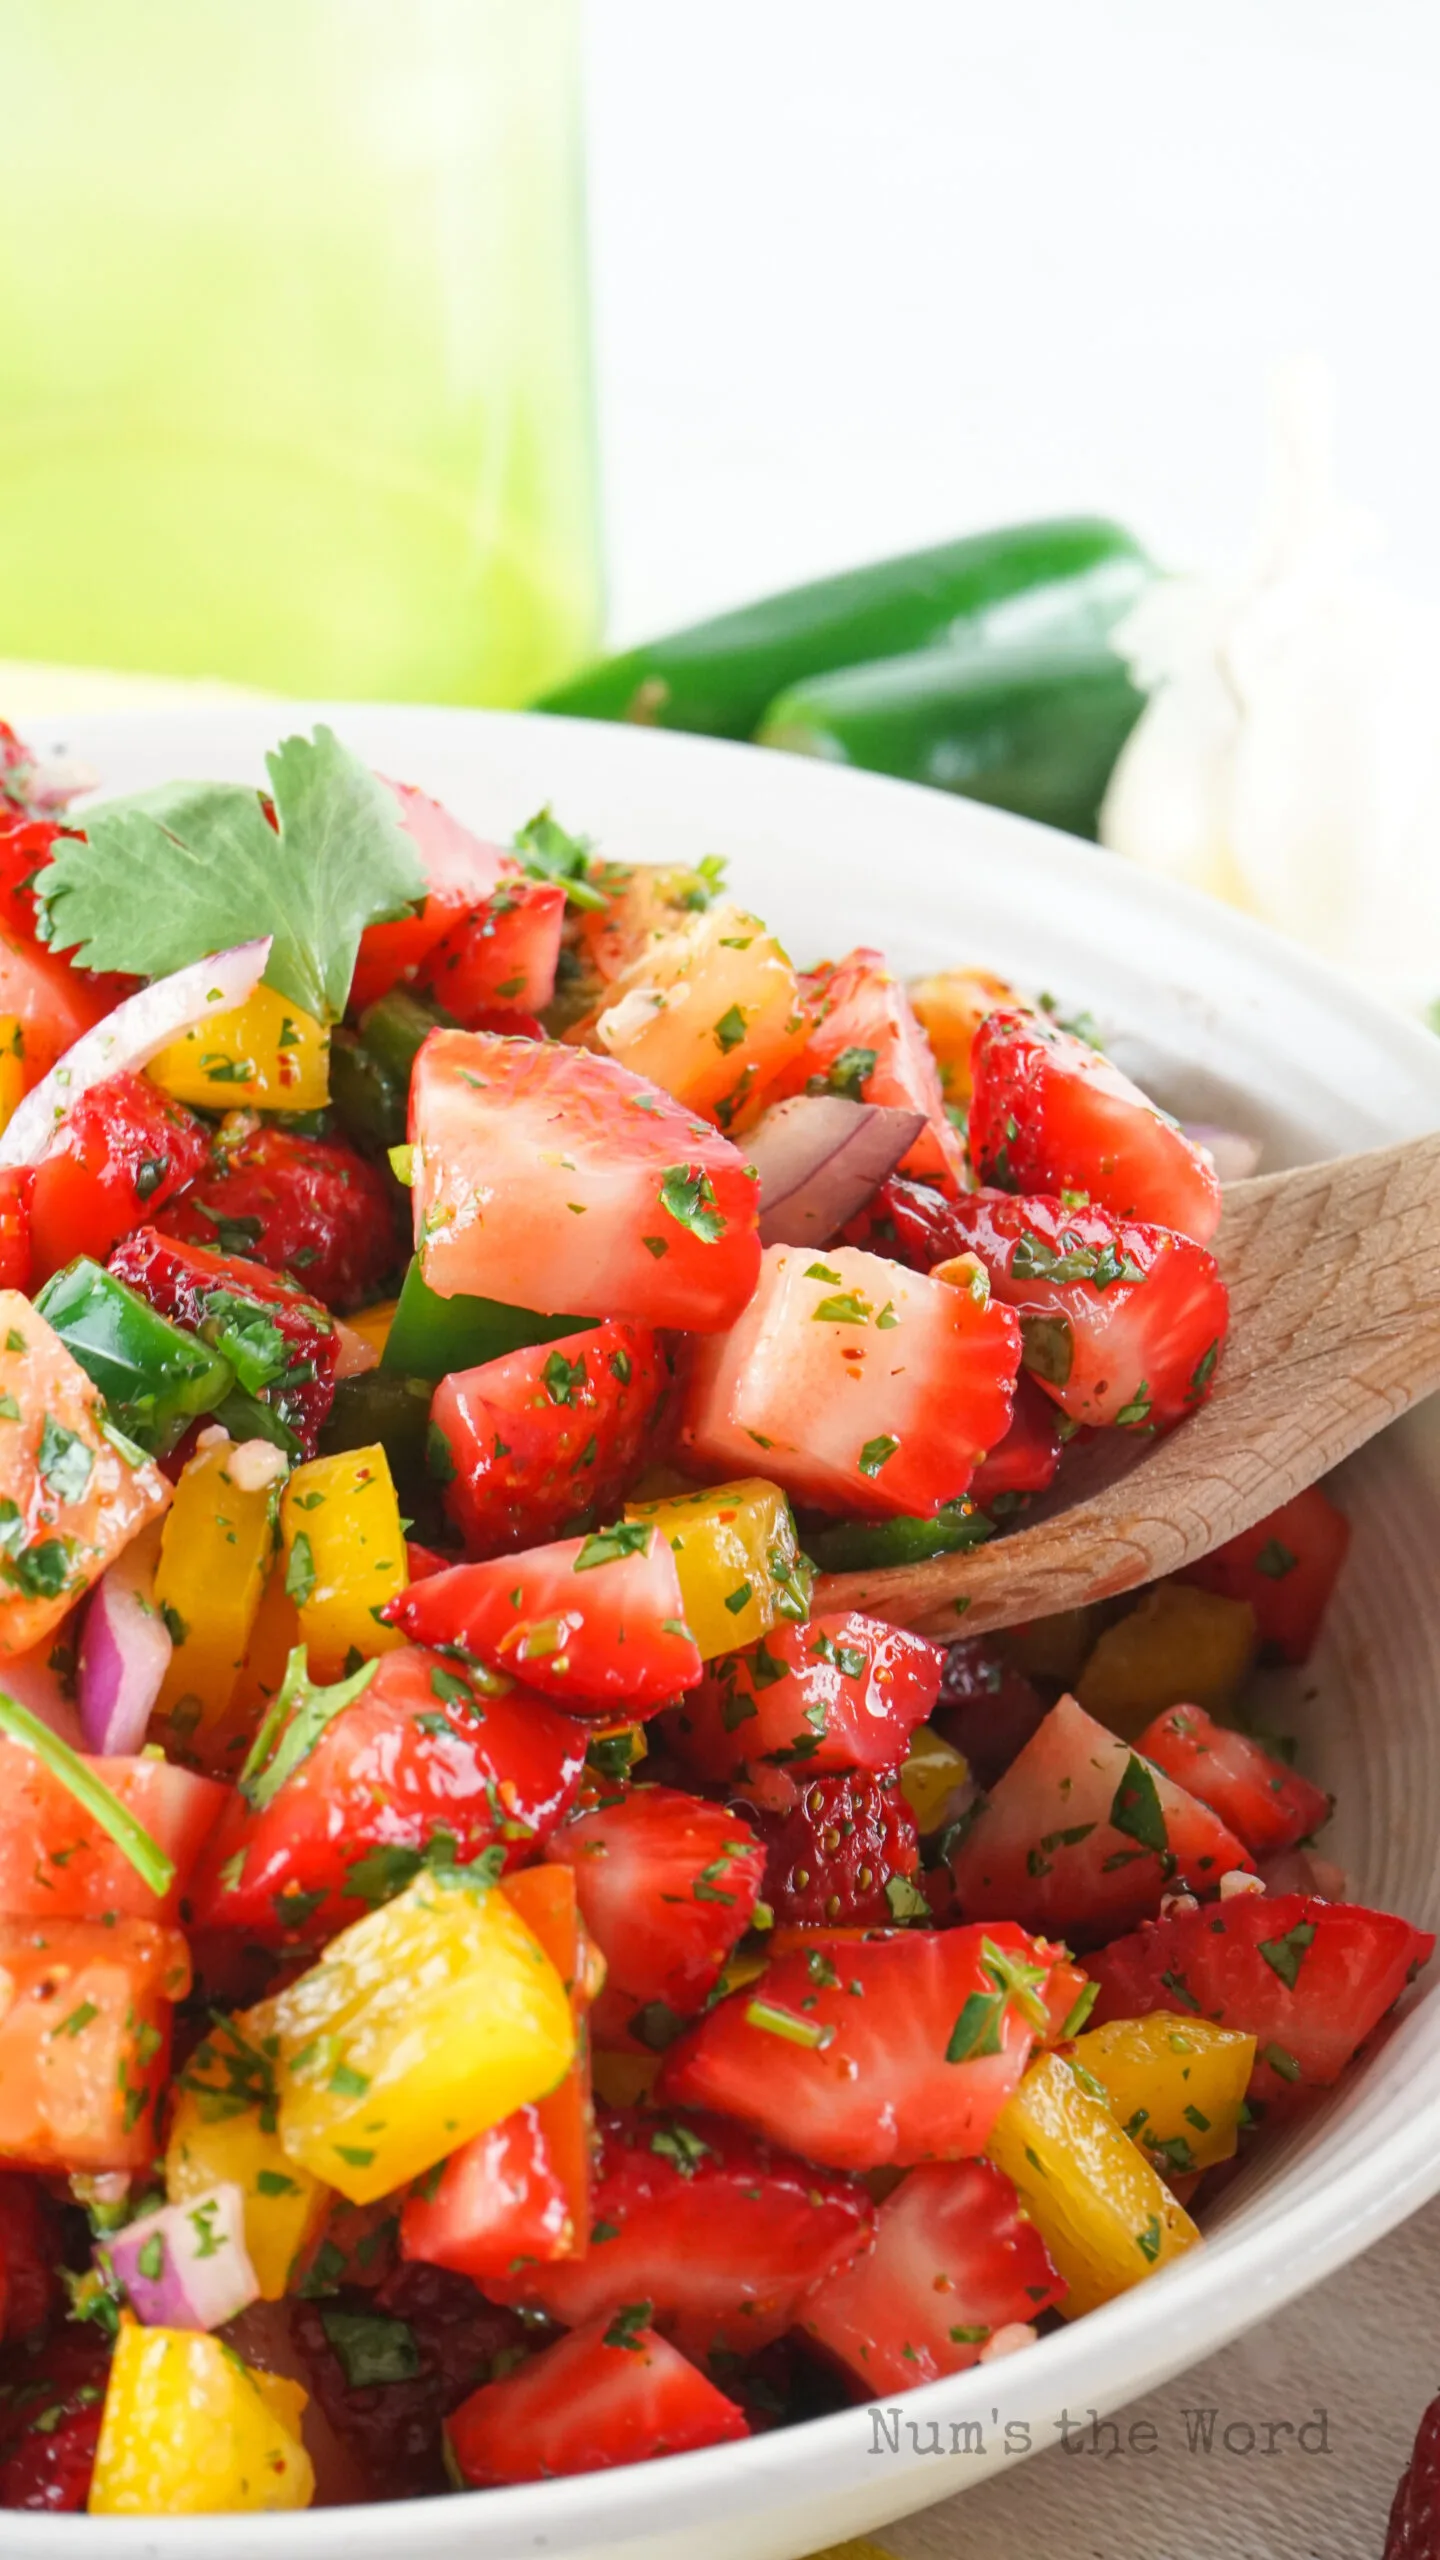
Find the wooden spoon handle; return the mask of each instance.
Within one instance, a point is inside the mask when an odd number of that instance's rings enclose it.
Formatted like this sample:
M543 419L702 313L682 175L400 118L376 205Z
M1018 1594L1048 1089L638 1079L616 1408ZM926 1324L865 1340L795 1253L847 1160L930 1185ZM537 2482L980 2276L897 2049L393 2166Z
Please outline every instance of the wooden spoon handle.
M820 1577L817 1610L857 1609L937 1635L983 1632L1109 1597L1194 1561L1303 1489L1440 1383L1440 1138L1440 1134L1233 1187L1216 1248L1231 1294L1231 1326L1210 1400L1183 1426L1146 1448L1127 1472L1092 1496L980 1549L916 1565Z

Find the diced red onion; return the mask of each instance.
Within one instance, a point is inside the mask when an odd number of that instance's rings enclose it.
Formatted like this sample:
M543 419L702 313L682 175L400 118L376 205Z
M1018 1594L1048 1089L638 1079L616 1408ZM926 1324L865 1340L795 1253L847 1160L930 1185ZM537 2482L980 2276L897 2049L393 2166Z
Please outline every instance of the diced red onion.
M265 937L186 966L138 991L78 1039L19 1105L0 1137L0 1168L40 1163L68 1112L87 1090L118 1073L139 1071L164 1048L212 1016L230 1012L245 1000L262 978L272 943Z
M219 2182L207 2195L178 2204L168 2205L123 2227L104 2243L106 2258L143 2325L215 2330L258 2298L260 2287L245 2244L242 2189L234 2182Z
M1263 1151L1262 1141L1239 1132L1208 1124L1182 1123L1184 1134L1209 1154L1218 1178L1223 1185L1247 1179L1256 1169Z
M85 1610L78 1660L79 1709L85 1750L101 1757L139 1753L145 1742L149 1720L171 1659L172 1640L154 1600L154 1573L158 1550L158 1523L154 1532L143 1534L121 1553L96 1585Z
M744 1153L760 1174L760 1237L763 1245L827 1246L896 1167L926 1124L922 1113L829 1095L801 1095L773 1106L743 1138Z

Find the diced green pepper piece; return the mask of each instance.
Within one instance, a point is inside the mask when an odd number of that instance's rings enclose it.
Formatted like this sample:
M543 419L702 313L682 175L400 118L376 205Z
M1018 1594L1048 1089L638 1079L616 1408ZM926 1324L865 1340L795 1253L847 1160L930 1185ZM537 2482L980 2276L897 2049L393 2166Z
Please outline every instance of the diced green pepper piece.
M421 1276L417 1257L408 1268L382 1358L382 1368L434 1382L451 1373L472 1368L517 1349L593 1328L594 1319L571 1315L547 1316L479 1296L459 1295L444 1299L430 1289Z
M920 1562L941 1554L961 1551L984 1543L993 1533L993 1522L964 1496L948 1504L932 1518L897 1517L882 1521L849 1521L806 1533L806 1548L813 1561L825 1572L844 1572Z
M441 1006L424 1000L405 987L395 986L364 1011L359 1020L360 1039L367 1051L403 1091L407 1089L415 1058L426 1036L437 1027L453 1024L454 1018Z
M352 1141L367 1152L380 1153L404 1141L407 1115L407 1092L353 1032L337 1028L331 1035L330 1064L330 1088L335 1115Z
M53 1276L36 1296L36 1307L98 1389L116 1426L152 1456L167 1455L196 1416L221 1408L235 1384L232 1365L220 1352L159 1314L142 1297L90 1259L81 1257Z

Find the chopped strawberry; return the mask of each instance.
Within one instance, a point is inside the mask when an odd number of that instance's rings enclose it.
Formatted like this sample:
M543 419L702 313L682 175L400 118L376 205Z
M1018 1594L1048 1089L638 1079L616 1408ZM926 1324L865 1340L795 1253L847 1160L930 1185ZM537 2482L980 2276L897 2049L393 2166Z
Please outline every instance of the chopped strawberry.
M1199 1706L1176 1706L1159 1715L1137 1738L1135 1749L1216 1813L1258 1861L1294 1846L1325 1824L1332 1810L1330 1797L1247 1735L1219 1725Z
M766 1249L756 1293L731 1331L698 1345L685 1405L683 1439L698 1468L741 1475L754 1466L759 1449L766 1472L795 1497L833 1511L928 1517L966 1490L976 1466L1008 1429L1021 1347L1018 1321L998 1303L851 1248L831 1248L819 1259L807 1247Z
M628 1718L648 1716L697 1683L703 1666L686 1621L670 1544L650 1523L623 1523L580 1539L570 1539L477 1563L454 1566L398 1596L387 1616L416 1641L460 1649L540 1690L581 1715L597 1716L622 1703Z
M38 944L37 924L40 913L34 891L35 880L53 858L53 845L63 831L52 821L18 815L0 789L0 924L9 933Z
M0 2509L69 2514L85 2509L100 2429L111 2347L97 2328L88 2326L59 2329L37 2353L11 2347L0 2354Z
M915 2166L880 2206L873 2248L824 2277L801 2310L802 2329L843 2366L865 2395L874 2398L974 2366L996 2333L1015 2324L1028 2325L1067 2293L1038 2232L1022 2211L1010 2181L985 2160Z
M326 2420L382 2497L435 2494L446 2486L442 2431L447 2416L495 2371L506 2372L524 2346L525 2332L513 2313L488 2301L468 2278L421 2262L394 2268L375 2289L348 2289L295 2305L294 2326L306 2376ZM375 2379L352 2379L376 2368L381 2370Z
M1350 1525L1319 1485L1314 1485L1184 1571L1180 1578L1230 1598L1247 1601L1254 1611L1262 1655L1297 1664L1307 1660L1350 1542Z
M1123 1219L1144 1220L1205 1245L1218 1226L1223 1196L1209 1160L1144 1093L1087 1042L1038 1016L1013 1009L988 1015L975 1036L969 1134L971 1157L981 1182L1013 1193L1054 1195L1077 1190Z
M977 1467L968 1492L980 1510L989 1510L998 1501L1046 1490L1058 1471L1064 1444L1061 1419L1054 1402L1023 1369L1016 1382L1010 1428Z
M35 1280L40 1283L80 1254L103 1262L116 1244L196 1176L207 1161L209 1134L197 1116L139 1075L123 1071L90 1088L71 1108L34 1175L30 1215Z
M641 1466L652 1458L671 1388L673 1357L650 1329L612 1320L555 1341L527 1347L441 1379L431 1406L430 1464L444 1483L444 1508L463 1536L468 1554L477 1560L584 1529L616 1513Z
M904 1173L937 1181L952 1190L964 1179L964 1152L958 1135L946 1115L937 1064L904 988L877 950L860 947L838 963L827 963L801 979L801 991L812 1025L806 1045L770 1091L770 1098L807 1091L828 1091L854 1099L923 1112L928 1125L902 1161Z
M438 803L413 786L382 778L397 802L401 821L417 850L428 892L418 911L393 922L368 926L362 935L350 993L351 1011L359 1014L399 981L410 979L443 936L490 893L504 875L520 876L516 857L474 835Z
M729 1995L666 2053L655 2089L659 2103L714 2110L827 2166L857 2170L978 2154L1049 2021L1043 1995L1051 1956L1014 1925L1003 1923L823 1944L775 1958L758 1982Z
M1306 2090L1332 2084L1434 1949L1435 1937L1386 1912L1303 1896L1241 1894L1212 1907L1151 1923L1103 1948L1088 1961L1100 1991L1091 2022L1096 2026L1162 2009L1195 2013L1258 2038L1250 2104L1288 2113Z
M405 2257L449 2267L490 2288L518 2264L572 2256L574 2237L570 2193L547 2141L539 2105L530 2102L470 2140L421 2182L403 2204L400 2240Z
M661 2042L667 2024L696 2012L712 1990L732 1949L750 1925L765 1873L765 1849L738 1814L666 1786L641 1786L611 1797L562 1826L546 1843L545 1857L573 1867L583 1921L607 1962L606 2013L650 2013L635 2031L643 2042Z
M60 2254L60 2237L48 2196L36 2180L17 2173L0 2173L0 2339L24 2341L45 2328L56 2306L58 2286L55 2270Z
M1158 1910L1163 1891L1178 1881L1196 1892L1214 1891L1225 1872L1252 1865L1243 1846L1217 1816L1066 1697L1060 1700L987 1796L977 1801L950 1861L960 1908L972 1919L1005 1916L1091 1944Z
M764 1895L779 1921L844 1925L884 1925L925 1911L913 1881L920 1860L915 1819L894 1775L883 1778L866 1773L845 1771L806 1780L796 1806L785 1815L757 1813L755 1820L768 1847Z
M963 1250L963 1239L955 1219L956 1200L930 1185L893 1175L877 1189L870 1202L843 1230L843 1242L889 1257L909 1269L926 1273Z
M125 1238L110 1258L109 1269L166 1317L201 1335L234 1360L239 1388L270 1408L307 1458L315 1456L319 1433L333 1401L338 1342L329 1314L293 1281L247 1258L222 1254L174 1240L147 1225Z
M455 923L428 955L419 974L419 985L463 1028L479 1027L485 1017L519 1010L534 1017L552 1001L566 907L564 885L521 878L501 879L487 899Z
M759 1267L757 1178L738 1147L618 1061L550 1043L446 1029L430 1033L416 1059L409 1088L416 1240L425 1283L439 1295L477 1294L546 1314L593 1315L708 1334L732 1325L753 1293Z
M1382 2560L1440 2560L1440 2396L1430 2402L1422 2415L1409 2462L1397 2486L1388 2519Z
M641 2300L573 2332L501 2379L476 2391L451 2420L447 2431L456 2468L467 2487L482 2488L588 2472L737 2440L750 2432L741 2411L646 2322L649 2305Z
M1015 1668L990 1637L971 1637L952 1642L947 1651L935 1721L943 1736L962 1752L979 1787L989 1787L1002 1775L1042 1725L1047 1711L1039 1690L1025 1674Z
M493 2297L573 2327L638 2300L648 2300L656 2326L699 2363L713 2352L744 2353L761 2348L788 2330L806 2290L866 2244L874 2221L871 2201L864 2187L766 2145L718 2118L675 2118L626 2110L609 2113L603 2123L590 2250L583 2259L550 2266L521 2267L487 2289Z
M756 1643L708 1665L705 1678L667 1718L666 1735L679 1757L704 1780L722 1784L741 1777L752 1762L766 1760L798 1766L804 1776L837 1770L891 1770L903 1762L913 1730L927 1720L939 1694L945 1652L930 1640L855 1611L817 1616L804 1625L780 1622Z
M380 1654L366 1689L320 1731L313 1747L266 1803L255 1809L236 1791L205 1847L191 1887L191 1903L197 1928L239 1931L268 1946L320 1940L396 1893L431 1856L466 1866L495 1846L508 1864L520 1864L550 1832L575 1799L584 1763L586 1729L542 1699L508 1683L466 1680L459 1665L418 1647L406 1646Z
M163 1232L188 1242L245 1256L275 1272L287 1272L328 1308L343 1310L371 1301L403 1255L386 1178L342 1140L310 1138L247 1113L235 1113L221 1127L210 1166L154 1221Z
M1059 1200L981 1190L958 1202L955 1215L969 1249L980 1257L996 1293L1021 1319L1024 1365L1075 1424L1167 1429L1204 1399L1228 1324L1228 1296L1211 1254L1181 1236L1091 1207L1069 1208Z
M0 1169L0 1288L19 1290L30 1295L34 1285L33 1260L30 1229L30 1208L34 1177L30 1168Z

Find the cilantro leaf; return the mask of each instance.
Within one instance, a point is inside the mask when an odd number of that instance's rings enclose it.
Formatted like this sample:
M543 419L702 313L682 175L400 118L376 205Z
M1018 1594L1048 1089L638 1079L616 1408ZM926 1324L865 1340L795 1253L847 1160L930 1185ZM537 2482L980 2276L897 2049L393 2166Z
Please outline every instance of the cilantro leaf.
M267 759L279 831L270 825L255 790L235 784L177 782L88 810L84 838L60 838L37 886L50 939L83 966L158 977L212 953L267 934L273 937L265 982L319 1020L338 1020L345 1009L361 931L370 923L400 916L426 893L423 871L388 789L321 723L312 738L289 737Z
M304 1647L296 1646L288 1657L283 1684L261 1725L238 1781L240 1792L253 1811L265 1810L284 1783L311 1754L329 1723L366 1689L379 1666L375 1660L366 1661L348 1678L325 1688L310 1681Z

